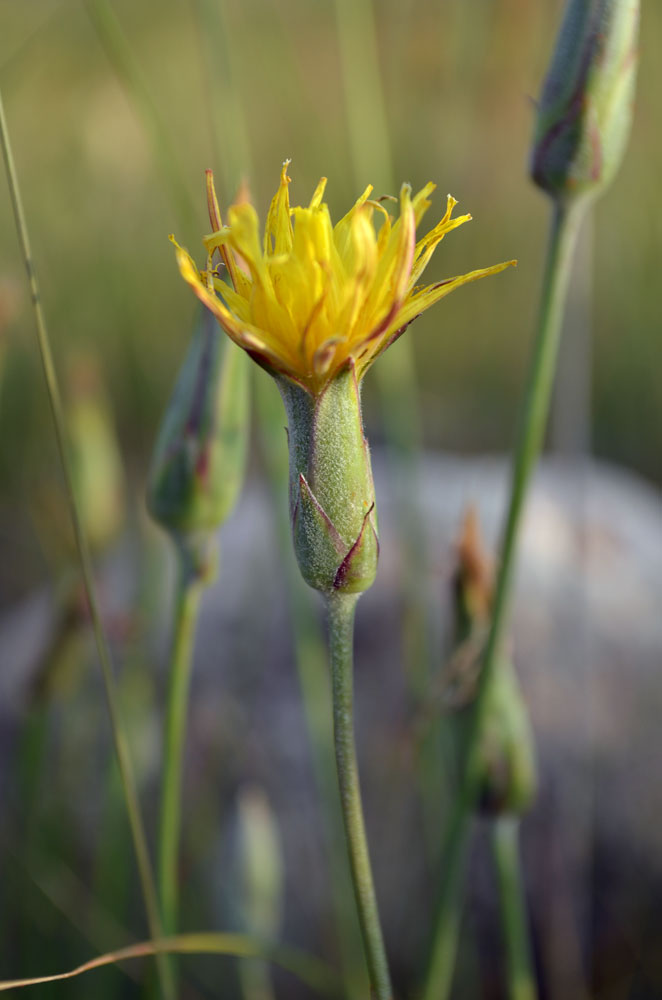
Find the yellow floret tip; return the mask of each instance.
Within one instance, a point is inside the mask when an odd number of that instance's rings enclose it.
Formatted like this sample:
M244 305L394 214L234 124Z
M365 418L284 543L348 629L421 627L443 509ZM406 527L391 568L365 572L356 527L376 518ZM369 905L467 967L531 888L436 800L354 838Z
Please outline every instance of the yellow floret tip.
M269 209L262 239L256 210L245 200L228 208L227 223L222 226L212 179L208 174L208 196L213 232L203 239L208 256L207 269L200 272L189 254L174 241L180 273L230 337L267 369L286 377L316 396L340 370L353 363L359 380L375 359L424 311L459 286L501 271L517 262L509 261L423 287L417 284L434 251L446 233L472 219L470 215L451 217L457 201L448 194L445 216L424 236L416 242L416 229L430 205L429 196L436 186L430 183L412 197L410 185L401 186L398 217L394 219L380 201L370 200L372 189L369 185L351 209L334 227L324 196L326 178L321 179L307 207L290 207L288 160L283 163L279 186ZM228 273L231 285L221 279L221 270ZM216 250L220 255L220 265L212 264Z

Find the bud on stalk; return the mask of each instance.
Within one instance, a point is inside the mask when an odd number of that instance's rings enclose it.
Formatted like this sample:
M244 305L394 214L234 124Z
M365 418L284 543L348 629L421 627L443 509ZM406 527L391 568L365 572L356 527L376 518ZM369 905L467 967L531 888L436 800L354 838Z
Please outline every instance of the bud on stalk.
M537 783L535 752L528 713L512 662L505 657L497 665L489 700L489 705L481 738L482 778L479 799L479 811L489 815L513 814L520 815L528 809L535 798Z
M216 532L233 508L243 481L248 431L248 360L244 353L220 335L210 314L206 311L196 328L162 423L154 453L149 479L147 501L150 513L192 556L195 549L202 555L211 535Z
M368 444L363 431L359 387L352 360L315 396L290 381L276 377L287 410L290 463L290 512L295 552L303 577L310 586L327 594L342 593L359 593L371 587L375 577L379 550L374 489Z
M528 713L512 661L504 650L496 662L479 740L480 778L477 809L489 815L521 814L529 807L535 796L537 783L535 750ZM473 658L482 656L485 631L489 624L493 599L494 566L483 542L476 510L471 506L466 512L458 547L458 563L454 583L456 640L458 652L467 651ZM475 701L473 690L466 699L464 707L458 718L460 758L464 759L466 742L472 726ZM467 672L461 655L456 665ZM473 675L470 680L474 685L477 679Z
M630 129L636 72L639 0L568 0L556 48L539 103L532 156L531 171L534 182L555 199L568 200L580 196L597 194L611 182L621 163Z

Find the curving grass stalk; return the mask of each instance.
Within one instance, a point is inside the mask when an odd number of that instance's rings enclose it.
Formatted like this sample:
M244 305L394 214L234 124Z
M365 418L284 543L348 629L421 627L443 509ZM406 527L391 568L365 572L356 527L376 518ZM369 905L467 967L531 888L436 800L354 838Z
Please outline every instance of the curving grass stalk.
M337 999L340 995L339 986L333 972L321 960L297 949L261 941L251 936L231 933L202 932L175 936L135 944L106 953L86 962L67 972L38 977L0 982L0 992L71 979L96 969L122 962L151 955L182 954L213 954L244 958L259 958L270 961L295 975L300 981L319 994Z
M0 92L0 136L18 237L25 264L35 316L38 342L53 420L58 450L64 476L65 486L90 614L101 667L115 750L119 768L150 933L155 940L161 936L161 924L154 879L127 740L121 718L117 688L108 644L100 614L90 554L74 489L72 469L65 436L65 423L62 402L37 280L3 104ZM175 996L163 956L159 955L157 961L162 993L167 997Z

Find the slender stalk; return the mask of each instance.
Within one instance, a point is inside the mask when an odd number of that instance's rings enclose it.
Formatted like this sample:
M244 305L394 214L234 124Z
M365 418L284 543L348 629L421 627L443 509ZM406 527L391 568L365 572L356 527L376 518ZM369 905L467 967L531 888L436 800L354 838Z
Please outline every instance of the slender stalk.
M495 819L492 832L494 854L498 878L502 924L505 935L509 1000L536 1000L537 994L533 972L524 891L522 883L519 850L519 818L505 815Z
M288 494L288 460L282 424L282 402L272 380L258 370L253 375L262 455L272 496L276 532L289 602L296 665L315 779L320 801L325 849L329 868L330 895L337 933L344 990L347 1000L364 1000L368 987L352 887L343 844L343 824L338 797L332 730L331 701L328 685L328 661L325 638L312 604L315 595L302 583L292 549Z
M480 739L489 699L490 687L507 623L514 580L515 560L522 516L528 489L542 446L547 419L559 345L563 310L573 252L585 202L579 201L573 205L555 204L552 220L541 297L537 333L527 383L527 388L514 455L509 504L501 549L501 556L497 578L492 620L467 743L464 777L451 820L451 831L465 825L474 808L478 796L480 779ZM450 971L440 960L434 960L434 952L444 941L443 927L437 926L433 935L434 945L424 992L426 1000L443 996L440 985L451 975L455 952L446 955L445 962L451 965ZM443 916L445 887L451 875L443 873L439 911Z
M527 389L520 427L515 449L510 496L495 592L493 614L468 741L466 770L462 798L471 805L475 804L480 776L480 754L479 741L489 697L489 690L507 624L514 581L518 540L527 492L541 451L548 414L560 338L563 311L571 263L584 201L571 205L555 204L552 221L542 292L537 335L527 383Z
M247 117L244 110L244 94L237 80L237 66L242 64L242 58L250 65L247 51L240 46L252 37L245 24L242 31L232 32L228 20L227 4L211 0L195 0L193 7L195 13L200 43L202 69L205 75L205 97L211 128L215 166L220 171L226 203L233 197L242 179L253 174L250 136Z
M195 209L170 138L151 95L140 66L128 42L113 6L108 0L85 0L87 12L117 76L134 106L150 139L157 168L161 171L178 214L180 224L184 225L191 219L196 217Z
M226 955L244 959L262 958L280 966L294 975L316 993L338 1000L339 985L333 971L324 962L312 955L290 947L263 941L253 936L231 933L202 932L168 937L155 941L145 941L123 947L96 957L66 972L20 980L0 980L0 992L42 984L71 979L90 971L107 966L118 964L128 960L161 953Z
M34 265L18 181L9 138L2 97L0 92L0 136L19 242L24 258L35 316L38 342L52 414L58 450L63 472L66 492L103 678L115 750L119 767L150 934L155 939L161 938L161 924L154 879L125 730L122 723L117 688L112 665L109 647L101 619L90 553L74 488L72 470L65 435L65 425L62 402ZM157 957L161 988L164 995L171 998L174 994L163 956Z
M433 937L422 1000L445 1000L450 995L457 951L461 918L460 891L473 812L465 807L461 808L458 800L445 833L445 839L441 856L442 874L436 911L433 922Z
M201 595L204 585L199 576L190 570L189 560L182 553L180 563L175 624L171 656L165 729L161 808L159 834L159 884L164 930L171 935L177 931L179 895L177 874L181 823L181 802L182 770L195 633Z
M327 597L332 685L335 752L341 802L353 884L371 985L377 1000L391 1000L392 994L389 974L373 881L364 822L355 745L353 721L353 631L355 610L358 594L335 594Z

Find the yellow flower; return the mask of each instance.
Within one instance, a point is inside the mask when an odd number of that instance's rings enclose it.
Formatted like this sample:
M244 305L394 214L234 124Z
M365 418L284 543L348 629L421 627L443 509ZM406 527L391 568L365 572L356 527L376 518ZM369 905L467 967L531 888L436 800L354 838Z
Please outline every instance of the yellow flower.
M416 229L430 205L428 198L436 186L430 182L412 198L410 185L401 186L398 218L394 221L382 202L369 199L373 188L369 185L348 213L333 227L327 205L322 200L327 179L321 178L308 207L289 207L288 159L283 166L279 188L270 206L262 244L256 210L245 200L228 210L228 225L222 225L210 171L208 175L209 211L215 231L203 240L208 254L207 270L200 272L189 254L175 242L180 272L231 338L266 368L295 382L315 397L343 369L353 362L359 380L378 355L399 337L415 318L458 286L500 271L516 262L509 261L427 286L417 285L436 247L446 233L471 219L470 215L451 218L456 202L449 194L444 218L425 236L416 242ZM221 279L211 260L218 249L232 285Z

